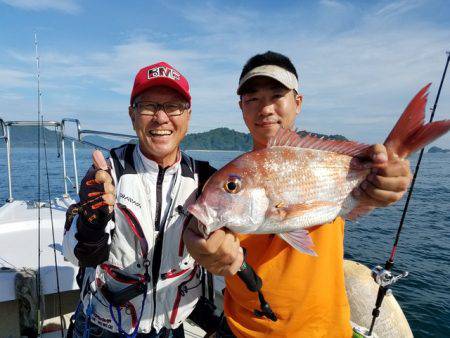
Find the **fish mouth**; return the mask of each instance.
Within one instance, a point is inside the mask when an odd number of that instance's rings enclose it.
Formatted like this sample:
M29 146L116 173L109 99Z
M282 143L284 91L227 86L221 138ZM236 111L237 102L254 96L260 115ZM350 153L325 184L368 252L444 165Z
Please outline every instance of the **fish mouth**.
M211 231L211 227L210 227L213 223L213 217L211 217L207 211L206 207L203 205L199 203L194 203L188 207L188 211L199 221L199 224L198 229L206 239L209 235Z

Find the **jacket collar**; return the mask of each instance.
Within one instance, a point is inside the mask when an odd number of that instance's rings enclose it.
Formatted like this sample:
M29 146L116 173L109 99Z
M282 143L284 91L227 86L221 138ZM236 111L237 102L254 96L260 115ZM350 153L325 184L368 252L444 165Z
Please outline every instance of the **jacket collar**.
M160 169L160 167L157 162L154 161L146 157L141 151L139 145L137 148L137 153L140 158L142 162L146 172L154 172L158 173ZM171 166L166 168L166 169L165 173L170 174L175 174L178 169L180 168L181 157L181 153L178 149L177 159L175 163Z

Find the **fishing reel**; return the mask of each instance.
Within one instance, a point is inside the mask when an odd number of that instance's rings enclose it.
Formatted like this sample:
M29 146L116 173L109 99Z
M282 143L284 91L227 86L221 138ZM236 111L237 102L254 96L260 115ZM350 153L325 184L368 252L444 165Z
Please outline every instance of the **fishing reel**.
M375 282L384 288L388 287L393 284L395 283L402 278L407 277L409 273L410 272L406 271L398 275L394 276L391 271L386 269L379 265L372 269L372 276Z

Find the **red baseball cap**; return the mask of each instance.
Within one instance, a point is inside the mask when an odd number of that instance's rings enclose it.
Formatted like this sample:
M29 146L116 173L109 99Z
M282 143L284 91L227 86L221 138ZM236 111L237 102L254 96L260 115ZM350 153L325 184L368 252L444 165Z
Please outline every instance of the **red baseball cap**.
M164 62L160 62L143 68L136 75L130 99L130 105L132 105L135 98L137 96L153 86L166 86L174 89L181 94L191 103L191 98L189 90L189 84L187 80L183 75L170 65Z

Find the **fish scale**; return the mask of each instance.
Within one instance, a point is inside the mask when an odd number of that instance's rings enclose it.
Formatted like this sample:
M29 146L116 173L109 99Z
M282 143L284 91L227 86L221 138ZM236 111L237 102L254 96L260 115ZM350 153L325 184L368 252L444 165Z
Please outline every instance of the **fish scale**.
M314 150L289 147L291 149L284 149L281 147L274 147L270 154L281 151L287 159L292 157L293 161L284 160L284 166L270 164L274 161L266 161L261 165L265 168L270 168L272 172L260 178L267 181L274 180L268 185L267 194L273 196L274 201L277 195L281 202L290 203L310 202L314 200L325 201L342 202L347 194L353 189L367 176L368 170L350 170L350 162L352 158L349 156ZM284 175L279 175L278 172L283 167L290 169L283 171ZM334 157L333 161L323 161L324 156L329 158ZM291 196L287 200L283 200L282 196ZM316 180L322 182L322 185L316 184ZM290 151L292 154L287 155Z

